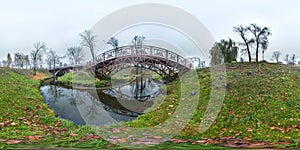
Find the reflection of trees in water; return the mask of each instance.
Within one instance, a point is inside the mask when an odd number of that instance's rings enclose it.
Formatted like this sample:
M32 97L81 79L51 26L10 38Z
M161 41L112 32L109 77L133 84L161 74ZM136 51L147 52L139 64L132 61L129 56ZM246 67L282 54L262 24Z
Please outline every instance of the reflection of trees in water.
M101 102L96 98L93 95L95 94L92 94L86 91L85 92L74 90L75 95L74 99L76 99L76 102L77 106L82 107L83 107L86 116L83 117L87 117L90 119L96 119L96 115L103 113L103 110L126 116L136 117L141 114L140 113L132 112L133 111L119 109L112 106L106 105Z
M66 97L66 94L64 92L65 90L61 88L56 86L57 85L50 85L48 90L46 91L49 98L49 105L52 105L57 102L58 99L62 97ZM72 103L71 101L70 103Z
M125 108L126 107L117 106L113 103L109 102L110 103L104 103L97 98L99 98L97 93L92 93L97 91L69 89L58 86L52 85L48 85L45 91L45 95L47 96L48 102L47 100L49 106L55 106L58 101L67 101L66 105L71 104L69 105L75 107L85 110L83 116L91 119L95 119L98 115L104 111L110 112L121 115L125 116L136 117L142 113L130 110ZM145 100L150 100L152 95L151 90L157 87L157 85L152 83L151 75L143 75L139 76L136 76L136 79L129 83L126 90L130 93L125 94L124 100L128 100L134 98L138 100L147 101ZM122 93L121 88L123 88L118 86L119 90L114 90L112 89L108 90L112 93L106 94L107 96L98 95L104 98L108 101L117 101L115 96L121 96L119 95L113 95L116 93ZM160 91L154 92L159 93Z
M148 101L160 95L164 91L161 91L160 86L161 83L155 82L152 78L152 74L147 74L141 73L136 75L126 84L121 85L114 87L110 89L103 90L105 94L111 95L115 98L120 98L126 100L131 100Z
M131 95L135 96L133 97L140 100L142 100L149 99L151 90L150 84L151 86L151 76L149 77L148 75L147 77L143 75L139 75L141 76L136 76L135 80L130 83L130 87Z
M87 117L91 119L96 119L96 115L102 112L99 110L103 109L103 108L102 104L97 101L92 95L85 91L86 92L75 91L75 96L77 97L73 97L76 99L77 105L86 106L85 109L84 107L87 116L83 116L86 117Z

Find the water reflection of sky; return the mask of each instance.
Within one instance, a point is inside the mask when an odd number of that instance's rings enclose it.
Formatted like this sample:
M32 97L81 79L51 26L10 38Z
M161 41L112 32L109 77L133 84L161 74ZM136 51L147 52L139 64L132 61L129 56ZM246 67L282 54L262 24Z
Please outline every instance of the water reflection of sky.
M44 97L45 101L51 109L53 109L55 114L62 118L73 121L75 124L82 125L87 123L90 124L101 125L106 124L115 123L119 121L129 121L135 119L135 117L128 116L111 111L111 112L105 110L102 103L94 98L86 91L82 91L60 87L52 85L49 85L41 87L41 91Z

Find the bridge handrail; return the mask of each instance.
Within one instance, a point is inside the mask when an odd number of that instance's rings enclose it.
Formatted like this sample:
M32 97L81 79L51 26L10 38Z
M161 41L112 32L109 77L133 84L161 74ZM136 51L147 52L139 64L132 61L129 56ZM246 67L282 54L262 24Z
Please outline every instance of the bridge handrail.
M87 62L86 64L89 66L95 65L93 64L96 63L97 63L112 59L114 58L121 57L129 55L139 55L154 56L164 58L171 61L178 63L188 68L192 68L192 64L186 59L180 55L172 51L162 48L156 46L144 45L140 46L128 45L126 46L119 47L116 49L111 49L101 53L94 58L96 58L95 62L93 62L93 60Z

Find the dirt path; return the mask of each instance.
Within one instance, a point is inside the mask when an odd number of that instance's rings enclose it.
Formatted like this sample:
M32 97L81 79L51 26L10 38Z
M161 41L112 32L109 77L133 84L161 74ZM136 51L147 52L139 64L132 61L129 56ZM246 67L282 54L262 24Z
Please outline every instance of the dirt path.
M32 79L37 80L43 79L48 77L50 76L44 73L41 73L37 72L35 76L32 76Z

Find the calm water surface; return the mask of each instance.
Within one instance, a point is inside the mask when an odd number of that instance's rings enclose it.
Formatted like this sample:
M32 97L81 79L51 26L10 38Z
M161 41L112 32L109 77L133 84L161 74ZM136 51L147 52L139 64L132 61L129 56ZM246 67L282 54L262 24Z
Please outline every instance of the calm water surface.
M112 87L105 89L70 89L59 86L53 85L47 85L41 87L41 91L43 95L46 102L50 108L54 110L55 114L62 118L73 121L75 124L80 125L89 124L98 125L113 124L122 121L127 121L134 120L138 115L143 114L143 112L153 105L156 97L163 95L164 91L165 90L161 90L161 86L163 86L163 83L156 81L152 80L151 76L138 76L124 84L120 85L113 85Z

